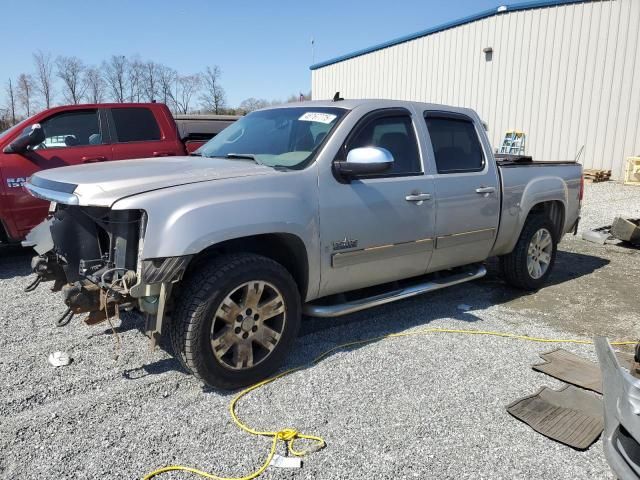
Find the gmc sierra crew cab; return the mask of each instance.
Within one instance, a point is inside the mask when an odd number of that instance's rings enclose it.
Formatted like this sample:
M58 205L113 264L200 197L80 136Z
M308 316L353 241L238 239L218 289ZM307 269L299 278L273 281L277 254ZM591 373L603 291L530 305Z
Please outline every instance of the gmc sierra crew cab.
M26 179L37 171L56 167L123 159L185 155L195 150L237 118L228 116L177 116L175 121L166 105L157 103L135 104L112 104L60 106L43 111L23 121L0 135L0 244L21 241L29 230L42 221L46 216L48 203L30 196L23 188Z
M90 312L89 324L117 315L118 308L141 310L147 317L147 332L153 341L168 331L176 357L185 368L207 384L227 389L249 384L274 372L293 343L303 315L333 317L483 277L486 272L483 261L498 255L506 282L529 291L543 287L552 270L559 240L577 227L583 190L581 165L573 162L535 162L527 158L495 159L480 118L473 110L417 102L382 100L344 100L303 103L260 110L243 117L200 148L195 156L128 161L107 167L102 164L75 166L38 172L27 181L27 189L35 196L52 202L50 218L29 234L38 254L31 263L38 280L52 280L72 313Z

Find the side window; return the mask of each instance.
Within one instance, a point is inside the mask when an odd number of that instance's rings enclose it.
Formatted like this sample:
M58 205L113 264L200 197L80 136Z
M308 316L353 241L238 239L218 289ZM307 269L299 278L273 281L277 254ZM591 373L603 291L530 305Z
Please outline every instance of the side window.
M434 152L438 174L483 171L485 163L483 152L473 123L469 120L426 116L426 122Z
M417 174L422 172L416 139L411 119L407 114L377 118L364 125L348 143L348 150L361 147L374 146L388 149L394 159L393 167L384 175L400 175Z
M40 123L45 135L45 141L34 149L53 148L61 148L92 145L98 145L103 143L97 110L79 110L60 113L48 118Z
M111 111L118 143L145 141L156 141L161 139L160 129L152 112L146 108L113 108Z

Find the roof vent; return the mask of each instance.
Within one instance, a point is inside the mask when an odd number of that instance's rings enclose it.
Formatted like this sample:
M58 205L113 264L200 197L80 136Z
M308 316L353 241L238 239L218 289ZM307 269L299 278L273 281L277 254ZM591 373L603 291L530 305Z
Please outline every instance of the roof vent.
M508 10L508 7L506 5L502 5L497 8L497 12L500 13L504 12Z

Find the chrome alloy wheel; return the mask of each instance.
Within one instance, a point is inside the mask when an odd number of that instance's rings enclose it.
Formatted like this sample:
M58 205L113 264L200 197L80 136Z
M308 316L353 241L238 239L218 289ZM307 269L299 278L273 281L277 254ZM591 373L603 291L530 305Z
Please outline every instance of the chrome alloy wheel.
M227 295L218 308L212 323L211 332L211 346L215 357L223 367L235 370L248 369L262 362L272 353L279 341L284 330L286 319L286 309L283 296L273 284L263 281L256 280L242 284L234 289Z
M527 255L527 266L529 274L533 279L539 279L545 274L549 267L553 250L553 243L551 233L545 228L540 228L533 236L529 245Z

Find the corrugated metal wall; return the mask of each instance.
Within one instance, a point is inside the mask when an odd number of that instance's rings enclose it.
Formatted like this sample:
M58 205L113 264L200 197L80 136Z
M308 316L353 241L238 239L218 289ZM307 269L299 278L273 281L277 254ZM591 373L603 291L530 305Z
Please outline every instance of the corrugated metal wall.
M640 0L604 0L504 13L419 38L311 71L313 99L329 99L339 90L344 98L386 98L414 100L463 106L475 109L488 124L491 142L498 147L506 130L515 129L526 131L528 153L541 160L572 160L583 144L584 150L580 160L586 168L611 169L613 178L622 178L626 157L640 154ZM482 51L486 47L494 48L490 62Z

